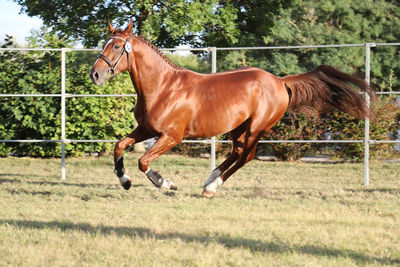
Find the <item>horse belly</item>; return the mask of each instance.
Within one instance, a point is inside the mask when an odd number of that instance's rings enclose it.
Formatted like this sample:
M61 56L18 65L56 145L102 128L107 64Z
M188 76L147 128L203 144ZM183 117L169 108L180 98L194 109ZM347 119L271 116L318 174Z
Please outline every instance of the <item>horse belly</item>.
M187 128L187 135L193 137L209 137L229 132L236 128L253 115L259 106L260 97L265 98L265 94L264 83L266 72L256 69L247 69L242 71L224 73L214 76L200 85L188 99L193 105L193 113L191 121Z
M187 128L186 137L210 137L218 135L229 132L236 128L250 117L249 109L245 110L244 108L239 110L232 108L228 109L214 108L209 108L201 111L194 115L190 123Z

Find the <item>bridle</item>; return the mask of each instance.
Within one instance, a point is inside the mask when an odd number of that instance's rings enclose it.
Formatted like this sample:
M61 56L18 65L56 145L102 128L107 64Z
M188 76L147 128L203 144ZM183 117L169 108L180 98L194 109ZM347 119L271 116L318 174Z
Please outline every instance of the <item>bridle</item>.
M126 40L120 37L116 36L110 37L109 40L112 39L117 39L121 40L125 42L125 44L115 64L113 64L114 59L113 61L112 61L101 53L97 57L105 61L108 65L110 67L108 71L111 76L111 79L114 78L115 74L115 69L118 65L124 54L126 51L128 68L129 72L130 70L130 65L129 54L132 50L132 47L130 43L131 36L130 34Z

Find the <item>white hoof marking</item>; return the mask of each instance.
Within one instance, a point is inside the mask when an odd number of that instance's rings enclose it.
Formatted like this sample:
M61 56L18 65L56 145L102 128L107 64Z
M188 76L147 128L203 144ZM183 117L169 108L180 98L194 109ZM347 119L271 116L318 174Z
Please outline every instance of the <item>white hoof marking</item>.
M163 179L163 181L161 187L169 189L171 189L171 187L176 187L176 184L170 179Z
M211 183L205 185L205 190L211 192L216 193L216 191L217 187L223 184L223 179L222 181L221 177L217 177L219 178L214 179L214 181L210 182Z
M119 178L121 185L123 185L129 181L131 180L129 176L126 174L125 174L121 177L119 177Z
M216 169L212 171L209 176L205 182L205 184L206 186L211 183L217 178L221 175L221 171L218 169Z

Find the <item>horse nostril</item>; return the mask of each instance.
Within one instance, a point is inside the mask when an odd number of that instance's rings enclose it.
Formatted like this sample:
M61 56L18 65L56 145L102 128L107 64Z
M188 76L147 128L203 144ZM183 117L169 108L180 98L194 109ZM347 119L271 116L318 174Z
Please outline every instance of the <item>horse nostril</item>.
M99 75L96 71L92 69L90 72L90 76L93 82L98 81L99 77Z

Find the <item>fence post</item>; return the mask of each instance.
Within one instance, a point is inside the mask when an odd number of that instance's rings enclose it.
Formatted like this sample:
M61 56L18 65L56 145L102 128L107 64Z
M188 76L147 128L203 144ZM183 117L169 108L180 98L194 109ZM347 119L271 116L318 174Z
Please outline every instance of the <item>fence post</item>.
M369 117L365 117L364 146L364 186L368 186L369 184L369 160L370 132L370 122ZM370 55L371 47L377 46L375 44L371 43L366 43L365 48L365 79L368 84L370 84ZM368 94L366 92L365 97L366 102L368 109L370 105L370 98Z
M66 54L67 48L62 48L61 51L61 179L64 180L66 179L66 157L65 153L66 139L65 125L66 119L66 65Z
M216 137L214 136L212 137L211 138L211 171L213 171L215 169L216 165ZM217 51L216 47L212 47L210 48L209 48L211 52L211 71L212 73L216 73L217 69Z

